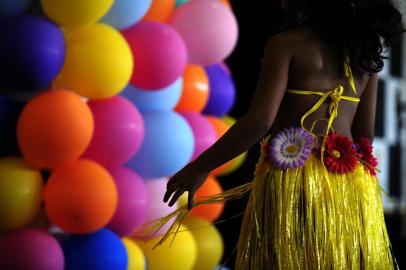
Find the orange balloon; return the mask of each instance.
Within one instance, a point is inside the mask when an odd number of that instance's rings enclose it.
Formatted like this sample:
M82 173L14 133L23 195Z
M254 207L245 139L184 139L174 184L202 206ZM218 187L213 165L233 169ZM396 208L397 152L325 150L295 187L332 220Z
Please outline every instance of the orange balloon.
M232 9L232 6L229 0L220 0L220 2L222 2L224 4L228 7Z
M94 128L93 116L90 109L80 96L70 91L64 90L53 90L42 93L30 100L23 110L18 121L17 132L18 142L24 157L32 166L42 169L51 169L64 162L72 161L80 157L90 143Z
M175 8L176 0L152 0L152 4L148 12L145 16L144 19L146 20L150 20L164 22L168 21L168 20L172 14L172 13Z
M118 198L116 187L112 176L100 165L92 161L83 159L67 163L57 167L51 176L44 190L44 197L45 207L50 220L62 229L70 233L91 233L105 226L110 220L115 212L117 206Z
M218 138L218 139L224 135L230 127L230 126L226 124L223 120L217 117L211 116L206 116L207 118L211 123L214 127L216 131ZM220 174L231 167L232 163L231 164L232 160L231 160L222 165L215 169L210 173L215 176L216 176Z
M195 65L188 65L184 73L183 78L183 86L182 95L180 100L175 108L176 111L181 112L189 111L196 112L201 112L207 104L209 97L209 80L207 75L203 67Z
M221 215L223 211L224 207L224 202L219 204L210 204L197 206L192 209L190 215L202 218L209 221L213 222L218 219ZM195 200L208 196L218 194L224 192L220 184L217 179L213 176L209 175L209 176L201 187L196 191L195 196Z

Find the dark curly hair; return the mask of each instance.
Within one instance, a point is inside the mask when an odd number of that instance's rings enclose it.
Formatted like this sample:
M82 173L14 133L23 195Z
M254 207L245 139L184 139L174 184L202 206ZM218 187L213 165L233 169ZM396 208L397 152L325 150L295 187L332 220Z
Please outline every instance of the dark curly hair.
M385 58L382 54L385 49L391 47L396 39L405 31L402 21L402 16L397 6L390 0L303 0L304 7L310 15L310 21L314 23L314 28L335 51L341 59L346 53L350 60L350 64L355 74L359 75L365 73L375 73L381 71L384 65L383 60Z

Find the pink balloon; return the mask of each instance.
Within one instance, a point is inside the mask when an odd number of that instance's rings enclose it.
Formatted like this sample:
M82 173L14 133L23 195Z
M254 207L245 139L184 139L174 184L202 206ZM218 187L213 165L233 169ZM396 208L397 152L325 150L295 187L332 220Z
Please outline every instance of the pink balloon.
M194 160L196 158L204 151L217 141L217 133L213 126L207 119L207 118L200 114L195 112L183 112L179 114L181 114L186 120L191 127L195 140L195 146L193 155L192 159Z
M210 65L218 63L222 61L229 56L234 49L238 38L238 26L237 21L230 8L219 1L215 0L195 0L186 3L180 6L175 10L169 23L181 34L185 41L189 52L189 63L201 65Z
M117 209L113 217L108 226L108 227L121 236L125 236L130 235L135 228L140 225L145 223L147 215L148 199L147 189L143 180L140 176L130 169L123 167L117 167L109 169L109 170L115 181L118 192L118 204Z
M64 256L61 247L55 238L43 231L34 229L25 229L16 231L0 238L0 269L27 270L64 270Z
M187 62L187 50L184 41L177 31L170 26L164 23L148 21L143 21L124 31L123 34L127 40L132 50L135 60L134 65L134 72L131 81L135 86L145 90L158 90L168 86L176 81L184 72Z
M166 191L166 185L168 181L168 178L158 178L156 179L146 179L145 182L148 194L149 204L148 202L146 223L165 216L176 210L178 207L178 201L170 208L167 204L163 202L163 197ZM174 219L169 222L154 235L148 234L150 235L140 235L140 231L135 231L132 237L146 239L156 236L163 235L169 228L172 223L173 223Z
M131 158L138 150L144 138L144 126L143 119L137 108L129 101L123 97L116 96L111 98L103 100L90 100L88 104L93 114L94 120L94 132L92 140L83 157L94 160L101 164L106 166L113 165L119 165L123 164Z

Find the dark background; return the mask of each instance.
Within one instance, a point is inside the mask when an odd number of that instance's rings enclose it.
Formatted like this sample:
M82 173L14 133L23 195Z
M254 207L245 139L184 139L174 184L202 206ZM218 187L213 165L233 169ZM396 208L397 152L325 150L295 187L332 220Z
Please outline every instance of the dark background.
M240 33L239 40L234 52L226 61L232 72L237 88L237 100L230 115L236 118L241 117L249 107L251 99L255 90L261 66L261 60L267 40L276 34L287 29L294 24L294 19L281 11L278 0L257 0L253 1L231 0L232 5L239 24ZM216 225L223 237L225 245L222 263L233 270L235 257L235 249L240 231L242 216L248 197L234 202L227 202L223 214L219 219L221 221L227 220ZM247 159L243 165L230 175L219 177L220 182L225 190L247 182L252 180L252 176L259 154L259 146L258 144L249 151ZM392 243L394 252L400 268L405 264L400 252L401 247L405 247L405 240L401 238L401 222L400 213L395 213L385 216L389 233ZM401 48L400 43L394 47L391 58L399 60L391 62L391 70L396 76L400 76L401 72ZM382 112L378 114L377 125L377 132L381 132L383 125ZM394 181L396 186L401 181ZM381 84L380 88L382 93L383 89ZM400 177L398 172L396 178ZM394 172L399 171L398 167ZM391 182L391 190L393 185Z

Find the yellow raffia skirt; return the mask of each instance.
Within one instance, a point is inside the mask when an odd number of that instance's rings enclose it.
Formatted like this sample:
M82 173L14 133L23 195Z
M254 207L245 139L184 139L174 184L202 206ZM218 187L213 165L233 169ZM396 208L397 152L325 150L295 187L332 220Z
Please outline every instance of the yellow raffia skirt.
M272 165L265 157L264 147L268 142L269 136L261 142L261 155L257 164L253 181L246 184L196 202L195 205L215 203L238 199L249 193L249 200L244 215L237 250L235 270L292 269L324 269L344 270L353 269L376 269L383 270L394 269L395 264L385 224L381 196L381 189L375 176L371 176L360 162L352 173L346 174L329 173L326 178L322 161L312 154L303 167L283 170ZM179 225L186 217L188 213L185 205L166 217L156 221L147 229L151 230L156 229L176 216L176 221L160 242L164 242L172 234L177 232Z

